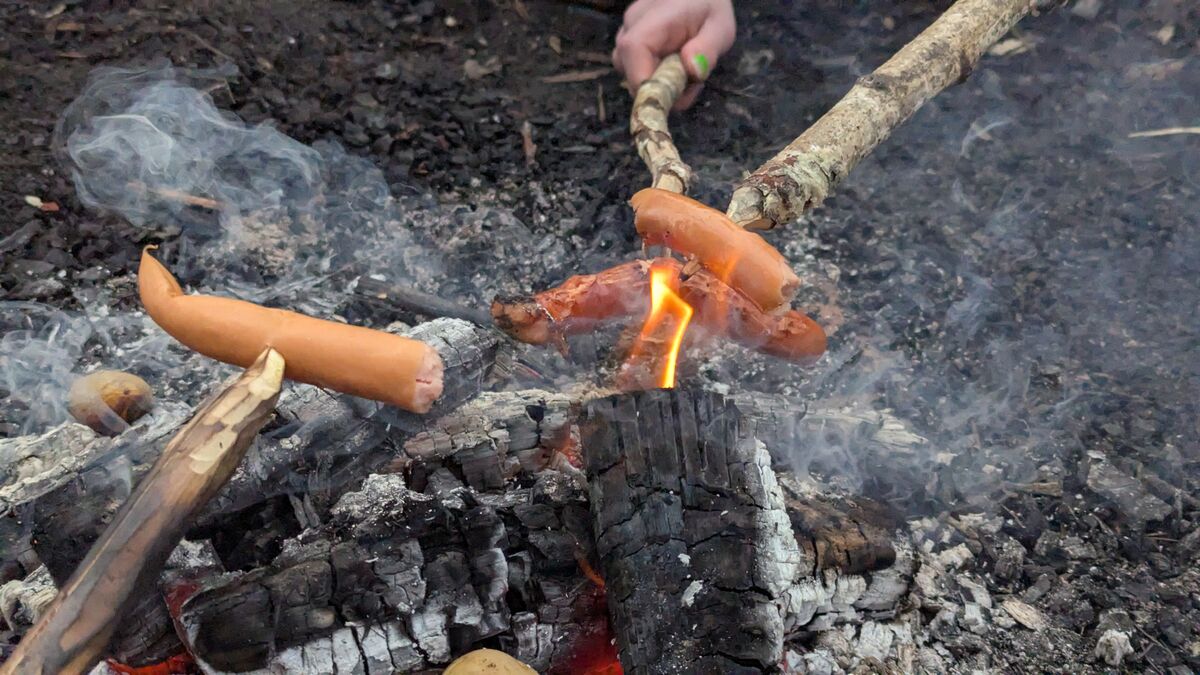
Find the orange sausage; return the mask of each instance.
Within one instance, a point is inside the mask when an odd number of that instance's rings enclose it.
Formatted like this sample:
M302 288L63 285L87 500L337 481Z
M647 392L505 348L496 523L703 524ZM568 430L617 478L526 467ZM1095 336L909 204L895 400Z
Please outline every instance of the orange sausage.
M630 202L635 211L635 227L647 245L662 245L698 260L702 266L753 301L762 311L771 312L790 303L799 285L799 280L781 254L760 236L738 226L723 213L685 196L662 189L646 188L635 194Z
M537 345L561 341L562 337L594 330L597 325L610 321L633 319L644 315L650 306L649 271L652 264L671 265L679 272L682 265L668 257L651 260L637 260L617 265L594 274L573 276L560 285L528 297L498 298L493 302L492 313L497 326L517 340ZM823 329L809 317L796 310L772 313L763 312L745 296L729 287L708 271L701 270L680 283L677 292L695 311L691 321L709 333L726 337L756 351L803 364L812 364L826 352L827 339Z
M761 311L743 295L731 289L707 271L700 271L683 282L678 294L694 309L693 322L712 333L725 336L753 350L798 363L809 365L816 362L827 350L827 338L821 326L801 312L794 310L769 314Z
M563 335L574 335L590 331L609 320L623 319L645 313L648 308L649 296L648 277L649 261L637 260L611 267L596 274L572 276L558 286L538 293L531 297L496 297L491 309L496 326L522 342L538 345L559 341Z
M443 363L435 349L419 341L370 329L317 319L293 312L265 307L236 299L199 295L186 295L170 272L149 253L153 246L143 250L139 271L139 291L144 307L152 319L169 334L193 350L220 361L247 368L267 346L275 348L286 360L286 378L386 403L417 413L426 413L443 391Z

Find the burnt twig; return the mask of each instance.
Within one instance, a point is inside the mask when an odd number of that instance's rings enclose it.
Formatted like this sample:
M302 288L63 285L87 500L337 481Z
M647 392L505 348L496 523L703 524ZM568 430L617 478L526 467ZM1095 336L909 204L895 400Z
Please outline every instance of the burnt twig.
M359 279L355 293L371 304L382 304L404 316L419 315L431 318L455 318L465 320L482 327L492 327L490 315L485 311L461 305L455 302L405 286L379 281L365 276Z
M130 181L127 186L132 190L143 193L148 192L168 201L173 201L186 205L216 211L224 209L224 204L217 200L206 197L199 196L168 188L153 187L139 181Z

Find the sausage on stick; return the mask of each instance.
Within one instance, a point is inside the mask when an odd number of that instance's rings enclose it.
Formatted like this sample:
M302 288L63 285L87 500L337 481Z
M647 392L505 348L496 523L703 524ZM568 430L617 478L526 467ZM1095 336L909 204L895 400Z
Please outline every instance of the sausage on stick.
M739 227L723 213L685 196L661 189L647 188L635 193L630 202L635 211L635 227L647 245L662 245L695 259L705 268L742 293L763 311L770 312L787 305L795 294L800 282L782 255L759 235Z

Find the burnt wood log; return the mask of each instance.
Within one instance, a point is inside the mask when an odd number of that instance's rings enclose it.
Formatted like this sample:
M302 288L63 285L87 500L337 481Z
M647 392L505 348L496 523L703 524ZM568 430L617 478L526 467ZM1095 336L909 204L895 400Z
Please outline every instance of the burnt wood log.
M272 498L288 494L302 494L318 516L344 492L393 459L396 441L424 428L429 419L348 396L331 394L312 387L296 387L286 392L273 427L261 435L225 487L196 518L193 529L206 536L222 530L232 537L246 527L229 527L231 519L249 508L273 507ZM84 453L58 452L58 462L0 491L12 517L3 521L4 545L17 552L32 531L33 548L59 585L66 581L129 494L161 452L174 426L186 417L170 405L165 413L157 411L117 439L97 438L88 442ZM479 392L495 364L500 342L497 334L456 319L442 319L417 326L404 334L434 345L445 363L446 390L432 414L452 409ZM161 661L180 647L160 597L145 593L118 633L110 651L120 661L134 666ZM42 449L76 437L82 425L66 425L36 446Z
M410 489L400 475L376 475L338 501L329 524L293 540L270 566L243 574L212 579L184 602L179 615L191 652L207 668L216 672L410 672L442 666L454 656L482 644L499 646L543 672L565 662L574 646L590 631L603 631L602 592L580 574L577 559L580 543L592 539L584 491L579 479L552 471L542 471L529 487L512 489L500 495L480 495L465 487L431 482L423 493Z
M340 495L389 463L395 456L394 443L426 429L431 421L454 410L478 394L491 373L501 347L497 333L454 319L438 319L405 331L404 335L426 342L436 349L444 362L445 391L428 415L419 415L348 396L330 394L310 388L302 389L301 399L280 414L285 426L268 433L251 451L231 481L199 518L198 527L212 527L220 524L222 517L263 502L267 498L284 494L302 494L316 501L317 512L326 510Z
M471 486L479 490L494 489L504 466L511 473L514 457L525 470L538 470L554 460L553 451L578 444L578 414L585 401L613 393L609 390L584 387L558 392L537 389L485 393L430 423L426 429L404 440L403 447L406 458L425 460L435 459L463 465ZM812 463L807 456L812 448L834 445L888 476L903 470L912 472L918 453L927 441L907 430L900 421L884 412L862 411L834 404L811 408L784 396L747 392L727 395L737 407L744 430L765 444L776 469L804 473ZM475 460L477 470L468 472L465 467Z
M429 429L408 439L403 447L410 461L426 464L429 473L419 494L397 475L373 476L360 492L345 496L319 534L299 537L271 565L232 579L223 578L184 605L183 619L196 651L208 666L272 668L287 672L337 667L364 673L433 667L444 663L442 645L449 645L450 658L479 645L497 645L539 668L559 665L566 648L549 653L544 645L575 642L579 635L563 633L560 617L591 617L577 605L579 589L595 590L584 571L574 564L574 556L590 557L589 538L578 540L587 523L571 525L563 514L589 519L575 476L545 467L545 458L561 447L563 435L571 432L581 394L528 391L487 393L432 423ZM775 521L792 538L797 557L794 575L778 595L780 624L773 634L780 638L894 612L912 571L909 554L889 522L858 504L814 494L798 481L785 481L781 502L790 511ZM529 599L515 605L508 599L511 627L481 641L483 621L479 588L500 582L493 572L463 574L462 560L500 558L467 552L432 565L428 557L409 556L410 569L422 571L401 576L385 558L410 550L414 539L423 550L444 548L447 536L487 543L497 539L492 525L467 537L466 514L472 505L492 508L506 528L501 548L510 571L509 599L520 586L511 572L528 551L537 592L521 591ZM518 482L507 481L505 493L487 492L467 484L461 454L485 447L497 457L517 458ZM475 590L453 596L426 594L439 609L428 620L410 604L351 601L345 598L390 592L413 598L423 591L418 578ZM756 407L755 428L778 429L786 417L781 405ZM219 640L258 635L252 658ZM274 619L263 629L262 607L286 607L287 619ZM569 597L570 609L536 600L540 597ZM855 575L836 569L842 559L858 561ZM290 644L264 658L263 644ZM559 506L565 493L577 504L569 511ZM532 493L517 486L537 475ZM251 597L259 604L258 615L246 613ZM743 432L752 426L738 410ZM434 517L422 508L449 514ZM248 616L244 625L229 617ZM757 460L767 461L759 446ZM487 515L476 522L496 522ZM543 576L553 570L553 584ZM354 504L378 505L365 510Z
M811 560L815 571L834 570L851 575L860 575L891 566L896 562L896 552L890 540L890 532L901 524L877 503L868 500L851 501L834 498L826 499L787 495L785 503L794 534L806 559Z
M270 565L247 572L212 577L200 583L178 613L191 649L211 672L333 672L389 673L436 669L454 657L479 646L499 647L544 672L576 672L574 655L597 637L607 643L604 594L577 562L590 559L591 517L579 477L550 469L524 475L503 493L478 493L443 469L418 492L396 474L371 476L357 491L344 496L325 525L292 539ZM888 616L887 609L894 610L912 571L900 554L894 566L851 576L830 568L821 570L801 553L798 574L779 598L787 622L775 634L799 635L807 628ZM809 497L804 504L820 501L832 510L849 506L844 501ZM826 530L814 525L804 536L810 540ZM885 547L873 534L866 537L877 550ZM856 521L858 532L870 532L871 524ZM893 550L902 553L904 544L893 535ZM790 489L784 489L787 501L801 499ZM902 582L885 588L882 578Z
M478 393L496 361L499 341L494 331L480 329L460 320L444 319L422 324L404 334L435 346L445 365L446 390L429 416L420 416L348 396L331 394L311 387L290 388L279 407L277 423L260 437L223 490L199 516L197 527L218 525L221 517L261 503L268 498L289 493L322 497L329 502L393 458L392 441L421 431L438 415L455 408ZM63 471L43 471L49 478L38 478L34 486L9 497L7 490L0 497L8 500L9 512L32 505L39 554L57 580L61 578L58 568L72 569L82 556L54 554L57 544L86 550L107 521L93 514L111 513L128 492L121 493L121 483L136 482L157 457L167 436L166 425L155 425L152 434L124 435L101 451L89 451L86 464L70 458ZM123 457L133 465L123 471L111 467L120 465ZM89 509L75 508L82 498L88 500Z
M268 348L245 372L197 410L190 422L175 436L117 514L35 626L26 635L0 669L0 673L80 673L88 671L102 657L131 598L152 591L170 553L182 537L193 514L222 487L273 410L283 381L284 361L279 354Z
M144 473L191 412L184 406L160 401L154 410L116 438L101 437L81 424L65 423L39 436L4 440L2 455L19 458L20 473L0 491L6 517L0 520L0 545L5 560L22 560L28 569L41 562L56 584L62 587L130 493L133 473ZM159 661L173 654L180 646L161 601L154 592L137 596L109 651L123 661L125 656L139 655L150 661ZM36 549L41 548L46 560L40 560Z
M106 483L125 483L120 500L128 496L130 467L134 464L149 465L192 411L187 406L160 401L151 412L137 421L117 438L101 436L86 426L72 422L63 423L42 434L0 440L0 457L3 462L4 484L0 489L0 556L5 560L29 559L32 564L27 566L30 571L40 563L31 552L29 539L33 528L33 505L75 479L86 480L96 472L106 472L113 475ZM62 515L69 517L78 515L85 505L75 502L79 509ZM89 542L75 560L81 560ZM63 581L69 574L68 570L59 580Z
M406 459L430 464L447 465L455 468L472 488L483 491L503 489L507 480L522 470L531 473L550 467L570 473L575 470L562 460L562 451L570 448L573 438L579 395L538 390L486 393L431 423L425 430L406 439L402 447Z
M803 564L765 448L741 429L739 413L732 402L717 394L671 389L617 395L588 403L581 429L597 545L622 666L627 673L732 673L772 671L781 660L784 640L784 597Z
M386 459L380 472L408 470L419 492L448 495L459 488L479 493L479 499L496 499L498 490L512 490L540 473L578 473L565 459L578 453L578 410L595 390L487 392L437 418L423 420L423 429L411 434L371 422L371 410L350 399L303 386L285 393L272 428L263 432L232 483L242 481L238 499L216 503L194 536L242 537L223 546L231 568L256 568L274 562L281 541L307 527L327 532L334 542L346 541L341 530L334 529L325 509L306 515L282 498L261 502L277 482L306 505L335 500L342 492L322 488L339 481L332 479L337 460L363 453ZM788 594L787 635L798 636L866 616L887 616L895 607L912 572L902 538L881 524L870 538L845 537L843 533L872 527L861 519L844 528L798 517L794 506L826 502L833 513L851 506L790 478L787 472L779 474L801 551L841 536L844 544L823 543L828 550L860 545L876 548L875 553L849 551L813 559ZM823 441L833 432L854 452L875 456L904 455L915 438L880 414L852 415L836 407L807 410L783 397L749 393L733 396L745 432L765 441L777 465L789 467L798 448ZM84 472L66 488L38 499L39 547L48 560L65 560L68 575L83 547L72 544L75 538L86 539L92 513L118 503L127 493L130 469L106 469L103 465ZM147 593L147 605L133 613L142 624L113 645L119 661L136 665L160 661L179 647L162 601ZM329 653L334 643L348 646L353 627L330 628L288 653ZM835 561L875 559L882 567L888 545L897 551L898 561L890 567L852 574L838 570ZM258 476L242 476L258 454L286 460ZM153 458L157 450L125 446L124 455ZM374 642L376 650L391 633L368 632L359 638ZM572 568L572 585L591 586L584 573ZM513 621L538 626L527 613L518 612ZM552 632L543 625L534 632L543 637ZM253 522L239 513L256 514ZM796 524L812 521L807 530ZM107 483L113 494L103 497ZM70 524L77 518L87 527Z
M803 483L789 478L786 491L776 479L767 451L750 429L778 430L761 419L747 420L732 399L710 392L676 389L620 394L588 403L581 426L594 528L622 665L630 673L718 672L777 672L785 638L866 616L883 618L894 612L913 572L913 554L884 510L807 492Z

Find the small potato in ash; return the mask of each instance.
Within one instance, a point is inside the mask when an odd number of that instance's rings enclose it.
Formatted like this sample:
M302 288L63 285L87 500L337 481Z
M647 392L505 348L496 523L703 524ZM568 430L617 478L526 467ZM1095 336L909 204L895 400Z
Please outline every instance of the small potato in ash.
M101 370L79 378L72 384L68 394L68 410L77 421L88 426L98 433L111 436L121 433L128 425L144 415L153 407L154 399L150 386L141 378L126 372L111 370Z
M466 654L455 660L443 671L443 675L524 675L537 674L534 669L511 656L501 651L490 649L477 649Z

